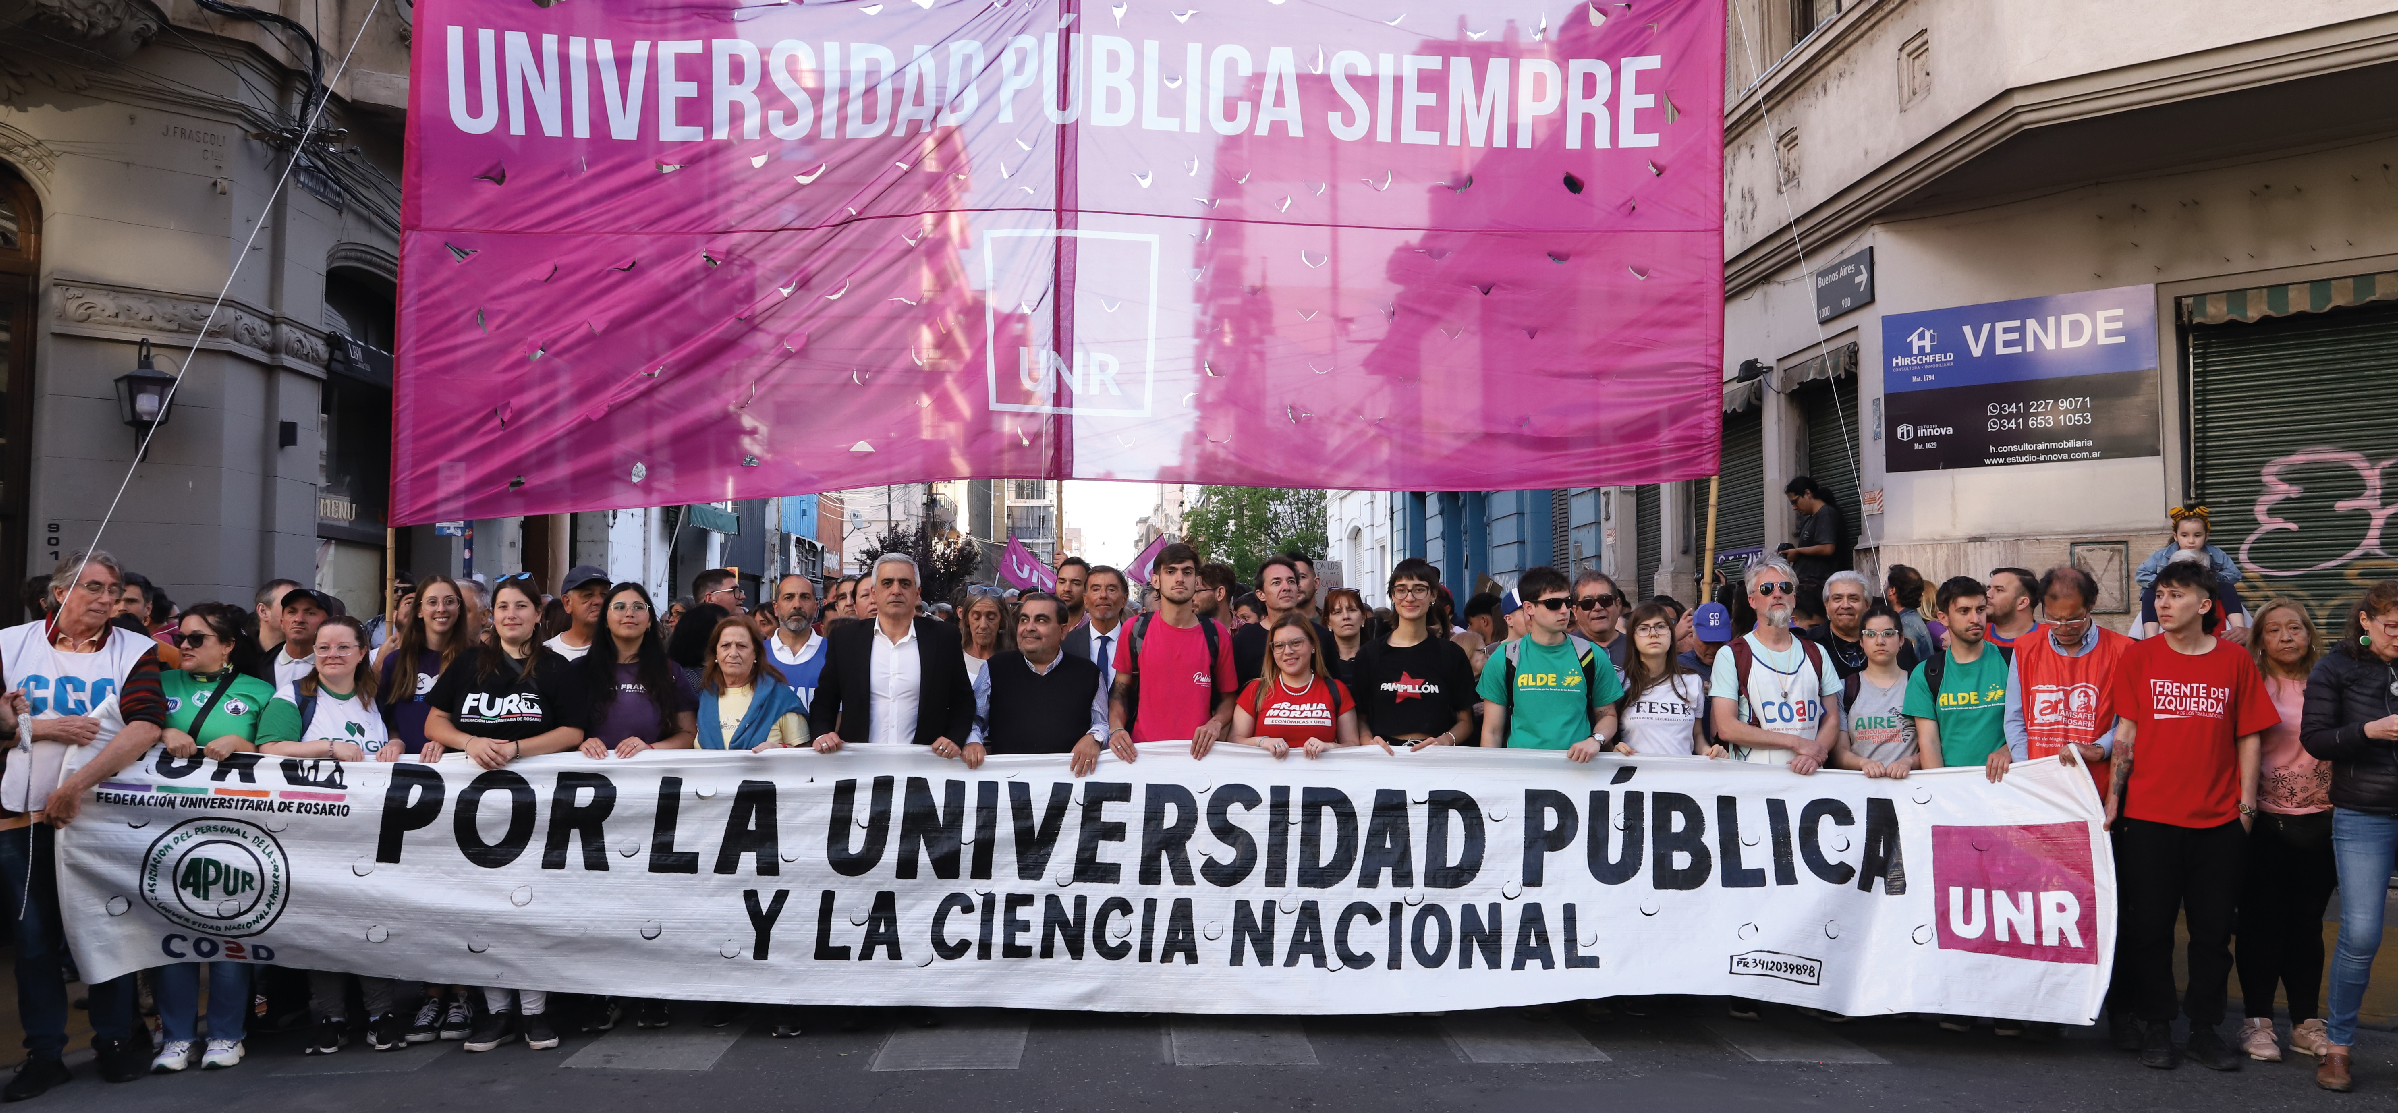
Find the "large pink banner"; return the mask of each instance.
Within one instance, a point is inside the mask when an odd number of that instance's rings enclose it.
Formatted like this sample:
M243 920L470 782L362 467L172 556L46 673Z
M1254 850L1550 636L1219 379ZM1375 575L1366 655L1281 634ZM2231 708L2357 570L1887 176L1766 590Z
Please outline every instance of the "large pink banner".
M408 124L393 519L408 522L720 500L938 478L1036 476L1376 489L1492 489L1657 482L1712 473L1717 459L1721 331L1722 0L1590 4L1312 0L901 0L736 5L655 0L421 0Z

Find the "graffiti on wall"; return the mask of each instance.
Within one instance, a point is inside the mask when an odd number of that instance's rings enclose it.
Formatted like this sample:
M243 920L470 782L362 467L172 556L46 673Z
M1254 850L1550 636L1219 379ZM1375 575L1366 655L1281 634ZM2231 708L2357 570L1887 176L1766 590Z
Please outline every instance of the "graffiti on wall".
M2388 484L2398 457L2374 461L2366 453L2333 447L2314 447L2277 457L2258 470L2259 491L2254 503L2253 528L2238 545L2237 558L2245 574L2241 593L2252 608L2274 596L2292 596L2306 603L2330 634L2345 620L2344 608L2373 582L2398 577L2398 562L2390 554L2389 522L2398 505Z

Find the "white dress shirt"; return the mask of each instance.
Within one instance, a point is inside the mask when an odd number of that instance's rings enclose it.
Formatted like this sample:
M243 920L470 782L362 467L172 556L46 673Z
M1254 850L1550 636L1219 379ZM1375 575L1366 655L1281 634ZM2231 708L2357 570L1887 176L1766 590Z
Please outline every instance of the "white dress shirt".
M911 622L899 640L890 639L877 621L871 634L870 683L870 728L866 743L913 744L917 728L922 682L922 663L917 634Z

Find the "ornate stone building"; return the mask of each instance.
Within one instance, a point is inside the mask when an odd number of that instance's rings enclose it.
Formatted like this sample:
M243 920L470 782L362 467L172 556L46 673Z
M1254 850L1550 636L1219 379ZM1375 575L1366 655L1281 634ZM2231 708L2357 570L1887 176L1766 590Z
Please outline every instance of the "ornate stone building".
M261 580L280 575L337 589L355 610L373 612L382 573L401 141L412 12L405 0L313 0L286 13L187 0L0 0L0 360L5 362L5 423L0 425L0 575L19 578L88 543L117 499L102 544L182 601L243 598ZM157 369L181 378L145 460L135 465L137 434L121 413L115 380L136 369L140 341L152 342ZM400 549L448 545L429 529L401 532ZM303 114L322 103L321 117L303 145Z

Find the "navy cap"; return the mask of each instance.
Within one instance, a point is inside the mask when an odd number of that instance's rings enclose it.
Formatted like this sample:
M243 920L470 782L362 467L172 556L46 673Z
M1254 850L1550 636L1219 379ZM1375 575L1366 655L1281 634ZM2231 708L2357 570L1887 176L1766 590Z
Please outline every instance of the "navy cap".
M1728 642L1733 638L1731 614L1723 604L1709 601L1692 611L1693 631L1698 641L1717 645Z
M560 593L569 592L596 581L606 587L611 581L607 573L598 567L589 565L578 565L570 569L563 581Z
M1521 608L1522 604L1515 589L1509 589L1500 598L1498 606L1498 615L1503 618L1510 615Z
M280 598L279 609L290 610L304 604L312 604L329 616L340 613L329 595L311 589L295 587L289 590Z

